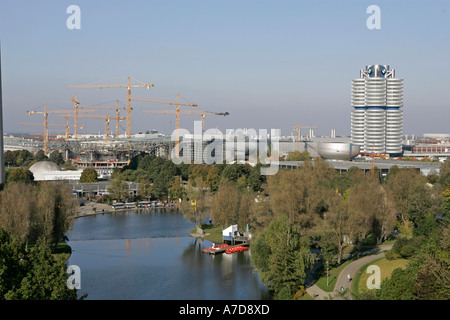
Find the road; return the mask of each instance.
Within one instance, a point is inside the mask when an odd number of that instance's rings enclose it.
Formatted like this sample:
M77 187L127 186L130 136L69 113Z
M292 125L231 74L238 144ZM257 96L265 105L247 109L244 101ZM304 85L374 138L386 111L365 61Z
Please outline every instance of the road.
M322 300L326 298L330 298L336 300L342 300L346 299L351 300L352 298L350 291L351 291L351 282L348 281L348 274L353 279L354 277L361 267L370 262L384 257L384 252L374 255L365 256L351 263L344 268L341 272L336 282L335 289L333 293L324 291L314 284L306 289L309 294L314 297L314 293L318 294L315 300ZM372 250L364 252L364 254L368 254L380 251L390 250L392 247L392 245L382 245ZM339 296L337 293L342 287L344 290L348 289L344 297Z
M341 272L336 282L335 290L342 290L341 287L345 290L348 289L347 293L345 294L345 298L338 296L335 297L336 300L341 300L346 299L351 300L352 298L350 291L351 291L351 284L352 282L348 280L348 274L353 279L357 272L366 264L370 262L385 257L385 252L374 255L366 256L355 261L346 266Z

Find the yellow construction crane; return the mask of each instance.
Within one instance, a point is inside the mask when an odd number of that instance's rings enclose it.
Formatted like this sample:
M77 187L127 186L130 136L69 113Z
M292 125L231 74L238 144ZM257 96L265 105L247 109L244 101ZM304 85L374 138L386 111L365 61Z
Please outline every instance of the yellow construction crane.
M116 139L119 135L120 133L120 121L123 120L120 116L120 109L122 109L126 110L126 108L121 108L120 105L119 100L116 100L116 107L104 106L82 106L78 105L77 107L82 109L86 108L87 109L111 109L116 110L116 117L114 118L116 121L116 133L115 135Z
M315 126L299 126L297 123L297 125L292 127L295 131L296 129L297 140L296 138L297 151L299 151L299 144L301 133L301 129L306 128L313 129L317 129L317 127Z
M124 117L117 117L119 116L113 117L109 115L86 115L82 114L77 116L80 118L85 119L105 119L105 141L108 142L109 140L109 120L115 119L117 121L121 121L127 119ZM66 118L71 117L75 117L76 116L71 114L69 115L59 115L59 117L64 117Z
M127 84L110 84L109 79L106 79L107 83L103 85L82 85L68 86L68 88L101 88L99 89L106 88L127 88L126 95L127 93L127 104L126 109L127 113L126 117L127 123L126 134L127 138L131 138L131 109L132 111L131 104L131 87L146 87L148 90L155 85L153 84L147 84L141 81L135 79L128 76L127 79ZM132 85L131 82L132 79L140 83L142 83L138 85Z
M48 131L48 127L51 126L58 126L65 127L66 129L66 136L67 138L68 131L70 126L69 123L65 124L52 124L54 123L48 124L48 123L43 127L47 128L44 130L44 133L39 134L44 136L44 150L45 154L48 154L48 137L51 135L56 135L54 134L49 134ZM43 126L43 124L41 123L22 123L19 125L26 125L39 126ZM84 127L83 125L79 127ZM38 134L32 134L34 135L38 135Z
M195 104L184 104L180 103L179 99L179 95L177 92L177 101L175 102L166 101L149 99L139 98L130 98L133 100L137 101L141 101L157 103L167 104L176 106L175 110L176 118L176 126L175 153L176 157L180 156L179 155L179 138L180 118L180 106L185 106L196 107L199 105Z
M44 116L44 123L39 125L44 125L44 150L47 154L48 136L48 125L49 127L48 120L48 114L70 114L74 112L73 110L54 110L48 111L47 108L47 104L45 104L44 107L44 111L27 111L28 114L43 114ZM84 110L83 113L95 112L95 110ZM74 125L75 129L79 128L78 124Z
M227 112L223 113L219 113L207 111L191 110L180 110L179 113L185 115L201 115L202 125L202 133L204 133L205 127L205 116L208 115L216 115L227 116L230 114ZM155 110L157 111L149 110L145 110L142 112L146 113L161 114L176 114L176 110Z

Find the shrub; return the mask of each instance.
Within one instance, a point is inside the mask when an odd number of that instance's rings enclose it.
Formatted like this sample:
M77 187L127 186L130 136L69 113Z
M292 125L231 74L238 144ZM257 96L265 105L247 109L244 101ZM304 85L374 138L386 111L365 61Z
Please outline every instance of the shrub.
M300 286L299 288L294 295L293 299L295 300L299 300L302 296L303 297L306 292L305 288L303 287L305 286Z
M391 260L395 260L400 258L400 255L397 253L391 250L385 253L385 255L386 259Z

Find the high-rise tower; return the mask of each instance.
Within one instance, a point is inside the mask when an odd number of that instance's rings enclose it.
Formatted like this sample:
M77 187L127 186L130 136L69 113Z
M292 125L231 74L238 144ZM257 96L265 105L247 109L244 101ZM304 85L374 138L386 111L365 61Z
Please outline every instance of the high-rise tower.
M360 146L361 152L369 153L373 151L375 153L383 153L393 155L402 153L402 143L403 120L401 107L403 106L403 79L395 78L395 70L391 70L388 65L368 65L365 69L360 71L360 78L352 80L352 99L351 101L353 109L351 115L351 139L353 144Z

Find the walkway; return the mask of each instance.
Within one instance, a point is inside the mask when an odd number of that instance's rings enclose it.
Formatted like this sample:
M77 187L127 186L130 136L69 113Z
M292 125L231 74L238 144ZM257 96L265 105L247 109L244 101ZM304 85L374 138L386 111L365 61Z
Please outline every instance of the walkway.
M340 300L345 300L343 299L351 300L352 298L350 290L351 290L351 282L348 281L348 275L350 275L352 280L361 267L370 262L384 257L384 252L378 254L366 256L359 259L351 263L344 268L339 275L338 279L337 279L334 292L327 292L321 289L315 284L309 286L306 290L309 294L317 300L329 299ZM361 255L365 255L380 251L390 250L392 247L392 245L381 245L373 249L361 253ZM340 288L348 289L344 297L340 296L339 293ZM315 293L319 295L315 297ZM317 266L316 269L317 269L321 266Z

